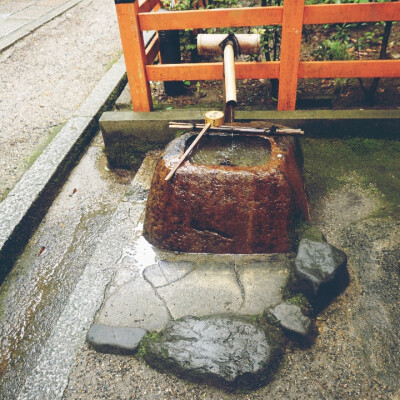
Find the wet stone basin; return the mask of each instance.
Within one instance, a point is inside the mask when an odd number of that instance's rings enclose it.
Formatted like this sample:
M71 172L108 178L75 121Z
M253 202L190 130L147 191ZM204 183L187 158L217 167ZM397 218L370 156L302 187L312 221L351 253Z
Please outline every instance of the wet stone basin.
M270 160L271 146L270 142L267 138L258 136L226 135L206 135L199 143L192 152L189 158L190 163L201 165L219 165L243 167L258 166L266 164ZM189 146L192 138L187 141Z
M276 253L289 251L295 220L302 216L308 219L308 206L299 164L296 158L297 150L295 138L287 136L283 137L276 137L216 135L208 135L203 138L188 160L184 162L169 182L165 182L165 177L195 137L193 133L187 133L169 143L157 166L149 194L144 225L144 235L150 243L161 249L183 252L249 254L254 253Z

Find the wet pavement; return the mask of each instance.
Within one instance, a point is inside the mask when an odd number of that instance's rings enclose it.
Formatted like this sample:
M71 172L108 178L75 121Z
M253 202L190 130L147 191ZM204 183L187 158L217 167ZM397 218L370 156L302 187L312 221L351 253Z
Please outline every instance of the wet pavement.
M233 313L252 315L261 313L267 306L278 303L281 298L280 287L285 283L292 254L274 255L238 255L182 254L155 250L142 236L144 213L150 183L158 155L149 155L131 183L129 175L121 178L108 171L101 149L102 139L98 136L82 160L73 172L2 287L0 298L1 314L0 332L2 380L0 396L6 398L60 398L68 382L68 376L75 362L76 352L84 346L86 332L94 321L115 326L134 326L150 329L161 329L171 320L187 315L201 316L210 314Z
M393 269L397 260L399 223L370 219L367 224L363 220L380 206L374 190L362 190L355 184L351 184L321 201L318 224L330 242L349 253L350 287L317 318L319 335L312 348L289 348L275 380L268 386L249 393L230 394L209 386L189 383L151 369L135 357L100 354L88 348L84 338L90 326L95 322L160 329L169 321L185 315L203 315L218 313L259 314L265 307L280 301L280 288L285 279L293 255L205 255L181 254L156 250L145 241L141 234L146 198L158 154L149 155L132 181L132 174L108 170L102 150L102 139L98 136L70 177L3 285L0 294L0 325L1 377L0 398L13 399L224 399L333 399L337 398L396 399L399 393L399 356L390 350L399 346L398 309L393 305L398 303L399 280ZM356 192L360 199L355 206L347 207ZM371 235L377 245L370 246L368 239ZM365 266L372 272L368 276L362 272Z
M98 244L99 237L105 232L113 214L127 187L123 180L112 179L104 169L105 161L102 155L102 142L99 136L72 173L38 229L31 239L1 288L0 295L0 352L1 356L0 369L1 381L0 398L14 399L19 389L36 365L39 357L43 353L44 345L50 340L52 332L72 295L76 289ZM77 313L72 320L68 322L69 329L73 329L78 325ZM89 301L88 293L85 289L82 293L85 297L77 310ZM97 295L101 298L104 286ZM88 286L93 287L89 281Z
M290 259L287 255L249 255L173 254L155 250L141 235L142 226L140 221L136 228L140 236L132 244L131 252L124 253L123 260L118 267L114 279L107 292L96 322L114 326L134 326L152 330L162 329L172 319L177 319L189 315L198 317L217 314L259 315L267 308L282 301L280 289L284 284L289 271Z

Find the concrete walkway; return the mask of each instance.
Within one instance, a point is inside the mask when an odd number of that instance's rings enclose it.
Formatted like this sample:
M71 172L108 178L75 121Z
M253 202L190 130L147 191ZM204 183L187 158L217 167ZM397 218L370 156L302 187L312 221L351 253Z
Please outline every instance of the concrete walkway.
M81 0L34 0L10 1L6 0L0 4L0 51L4 50L20 39L24 37L39 27L81 2Z

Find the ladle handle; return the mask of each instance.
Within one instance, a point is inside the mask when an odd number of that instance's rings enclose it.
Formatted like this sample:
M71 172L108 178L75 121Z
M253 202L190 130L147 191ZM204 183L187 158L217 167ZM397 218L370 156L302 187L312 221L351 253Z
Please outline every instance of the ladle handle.
M181 164L183 163L186 158L199 141L201 138L211 125L211 123L206 123L204 127L193 142L192 143L173 168L166 177L164 180L168 182L172 177Z

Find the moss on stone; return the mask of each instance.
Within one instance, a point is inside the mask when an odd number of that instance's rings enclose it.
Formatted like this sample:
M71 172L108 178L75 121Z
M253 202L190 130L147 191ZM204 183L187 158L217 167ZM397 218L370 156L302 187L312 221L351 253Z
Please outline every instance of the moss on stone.
M360 177L358 183L363 187L367 188L376 187L384 197L384 206L382 211L384 215L399 216L400 192L400 140L395 140L364 138L359 137L343 139L326 139L302 138L302 145L304 160L304 174L306 187L310 196L311 206L315 205L319 199L331 191L340 188L347 182L346 177L353 173Z
M137 138L125 142L121 141L116 141L112 145L106 146L105 151L109 165L113 168L124 168L133 170L137 170L140 166L147 152L153 150L159 149L163 147L163 144L145 141Z
M296 232L297 240L299 241L303 239L308 239L314 241L321 242L325 242L326 240L322 232L315 226L308 222L301 221L297 226L296 228Z
M147 354L147 348L149 344L155 341L159 341L161 337L160 333L155 331L151 331L147 333L146 333L140 342L137 353L134 355L139 359L144 359L146 354Z
M301 293L297 293L297 294L290 298L286 300L287 303L295 305L299 307L304 315L309 316L309 317L313 315L314 311L311 305L305 296Z
M50 143L62 129L66 123L61 124L53 127L49 130L48 135L44 137L45 138L41 140L39 144L35 149L33 154L26 160L25 165L25 171L29 169Z

